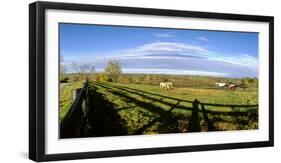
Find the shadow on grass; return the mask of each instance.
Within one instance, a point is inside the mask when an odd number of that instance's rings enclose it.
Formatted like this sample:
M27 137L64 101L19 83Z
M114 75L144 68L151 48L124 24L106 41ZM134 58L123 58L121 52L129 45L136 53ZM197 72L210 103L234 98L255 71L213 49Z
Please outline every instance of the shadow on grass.
M86 137L109 136L114 136L129 135L127 126L125 120L123 120L117 112L121 110L132 109L138 107L151 113L154 115L148 122L130 134L136 135L145 134L147 130L158 133L170 133L193 132L199 132L203 130L204 127L204 131L216 131L221 130L213 124L217 122L236 123L243 125L248 125L248 122L238 117L247 117L254 121L257 121L257 109L253 108L248 111L239 111L235 110L231 112L217 111L207 110L205 105L197 100L193 101L182 100L186 102L192 103L192 107L187 107L180 104L182 101L178 99L170 97L135 89L132 88L105 83L97 82L92 82L91 86L92 88L88 95L89 105L89 124L90 128L87 132ZM106 99L106 96L98 92L97 89L105 89L107 92L126 100L135 105L132 106L117 109L117 105ZM187 116L183 116L178 114L173 114L172 112L175 108L187 111L190 111L191 115ZM154 104L154 102L163 104L169 107L168 110ZM232 120L220 118L222 116L235 117ZM175 103L164 101L164 99L175 100ZM146 100L142 100L136 97L140 97ZM222 106L222 104L217 104L218 106ZM201 125L204 120L204 126ZM145 101L149 99L149 103ZM216 106L216 104L212 104L212 106Z
M92 87L90 92L89 90L88 97L89 108L88 115L88 128L84 136L85 137L90 137L109 136L115 136L128 135L126 124L122 119L115 109L116 105L107 100L103 94L97 92L98 87Z
M111 91L111 93L120 97L127 99L132 102L136 104L135 105L140 107L154 114L155 116L149 123L138 129L132 134L136 135L143 134L148 128L152 126L156 123L158 123L157 127L155 130L159 133L178 133L186 131L193 132L197 132L201 131L200 128L200 124L198 112L198 105L199 101L198 100L197 107L193 106L194 107L184 107L184 109L191 111L192 111L191 117L189 118L184 118L178 115L173 115L172 110L179 106L179 105L181 101L179 100L176 104L162 101L162 97L161 100L155 98L149 97L149 99L153 101L149 102L145 102L138 99L134 97L128 95L128 93L133 93L138 95L142 97L147 97L147 94L146 96L142 94L129 91L125 89L120 88L118 89L122 89L122 91ZM151 104L156 101L167 105L171 108L169 110L165 110L160 107ZM113 88L119 88L113 86L108 85L99 83L94 84L105 89L109 89L112 90ZM179 127L180 125L180 121L178 120L183 120L189 123L189 126L183 127Z

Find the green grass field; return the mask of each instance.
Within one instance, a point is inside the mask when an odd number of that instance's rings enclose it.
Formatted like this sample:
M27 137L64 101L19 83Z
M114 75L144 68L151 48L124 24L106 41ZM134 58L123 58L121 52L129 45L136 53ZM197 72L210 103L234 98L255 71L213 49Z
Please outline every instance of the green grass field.
M81 88L82 84L82 81L77 81L79 82L67 83L63 86L61 84L60 93L60 111L59 116L60 114L60 120L62 120L71 107L72 101L71 91L74 89Z
M227 89L211 87L204 88L194 87L176 87L170 90L164 90L155 85L141 84L127 84L91 81L89 88L89 99L91 103L90 110L90 122L94 128L93 136L120 135L154 134L165 133L177 133L188 132L211 131L240 130L258 129L258 107L241 107L229 106L223 107L218 105L253 105L258 104L258 92L257 88L249 88L244 90L240 89L233 91ZM82 85L81 81L68 84L61 89L60 114L61 120L68 110L71 104L71 90ZM199 101L198 110L194 109L192 102L197 98ZM201 105L204 103L210 103L218 106Z

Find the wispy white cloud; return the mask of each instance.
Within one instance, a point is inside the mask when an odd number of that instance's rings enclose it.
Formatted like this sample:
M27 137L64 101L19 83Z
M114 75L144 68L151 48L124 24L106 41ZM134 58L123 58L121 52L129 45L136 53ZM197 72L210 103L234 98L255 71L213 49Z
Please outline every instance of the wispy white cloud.
M125 49L127 50L122 51L122 55L116 55L115 57L119 58L132 57L159 57L161 54L164 58L164 55L168 56L167 54L171 55L169 56L171 57L175 57L180 54L183 57L188 54L188 56L200 57L202 55L206 55L209 51L203 47L199 46L186 44L178 42L156 42L154 43L144 44L144 45L130 49ZM110 56L113 57L115 56Z
M207 71L195 71L189 70L171 69L158 69L140 68L124 68L122 69L123 73L134 74L132 73L145 74L162 74L179 75L190 75L207 76L213 76L220 77L227 76L227 74L226 73L222 73ZM105 70L103 69L96 69L97 72L102 72Z
M179 59L200 58L205 58L205 59L218 61L250 67L256 68L258 64L258 59L250 55L246 54L237 54L236 56L230 55L220 54L216 52L211 51L204 47L203 46L193 45L177 42L154 42L156 43L151 43L130 49L123 50L120 55L109 56L109 58L122 59L134 59L132 58L139 59Z
M175 36L173 34L169 33L155 33L153 34L155 37L162 38L174 38Z
M210 40L206 37L203 37L201 36L196 38L201 41L206 41L206 42Z
M209 58L212 60L216 60L226 62L233 64L242 65L249 67L257 68L258 66L258 59L247 54L241 54L243 55L234 56L236 57L230 56L224 57L226 56L221 56L217 58Z
M219 77L226 76L228 75L226 73L222 73L206 71L196 71L188 70L170 69L155 69L137 68L127 68L123 69L123 72L128 73L132 73L149 74L163 74L180 75L191 75L208 76L215 76Z
M75 60L78 62L91 62L95 64L97 68L103 69L108 61L112 59L119 60L123 65L124 72L129 73L139 73L146 72L155 73L178 74L200 75L219 76L255 76L257 73L258 63L258 59L248 54L240 54L232 55L222 54L210 50L204 46L194 45L178 42L154 42L132 48L115 51L110 54L96 56L97 55L92 55L92 57L86 57Z

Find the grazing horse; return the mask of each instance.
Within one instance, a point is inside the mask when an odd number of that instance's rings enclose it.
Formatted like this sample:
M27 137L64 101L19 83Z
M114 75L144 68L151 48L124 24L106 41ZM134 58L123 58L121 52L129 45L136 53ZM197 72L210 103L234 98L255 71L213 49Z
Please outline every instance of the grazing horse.
M161 82L160 84L160 88L162 89L169 90L167 89L172 89L173 88L173 84L170 82Z
M228 85L225 83L215 83L215 86L218 87L226 87Z
M231 84L227 87L231 90L234 91L235 91L235 90L238 86L239 85Z

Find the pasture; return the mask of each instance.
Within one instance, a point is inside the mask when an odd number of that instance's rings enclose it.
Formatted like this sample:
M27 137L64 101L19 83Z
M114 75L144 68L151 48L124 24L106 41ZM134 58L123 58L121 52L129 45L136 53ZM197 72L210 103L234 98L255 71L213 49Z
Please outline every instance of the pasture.
M76 82L70 83L66 83L60 84L60 109L59 111L60 119L61 121L69 110L72 104L72 96L71 91L74 89L81 88L82 82L83 81L78 81Z
M193 77L194 80L191 85L192 78L188 80L190 83L175 84L174 88L169 90L161 89L158 85L150 83L119 83L95 81L90 80L88 93L89 107L89 127L88 136L103 136L126 135L153 134L193 132L214 131L245 130L258 129L258 107L255 105L258 104L258 89L255 87L250 87L246 89L238 89L234 91L223 88L218 88L207 82L211 80L205 77L199 79L206 85L200 87L196 81L199 78ZM80 82L74 82L62 87L60 93L60 117L62 120L64 116L71 104L71 89L79 87ZM228 80L226 79L220 79L220 82Z

